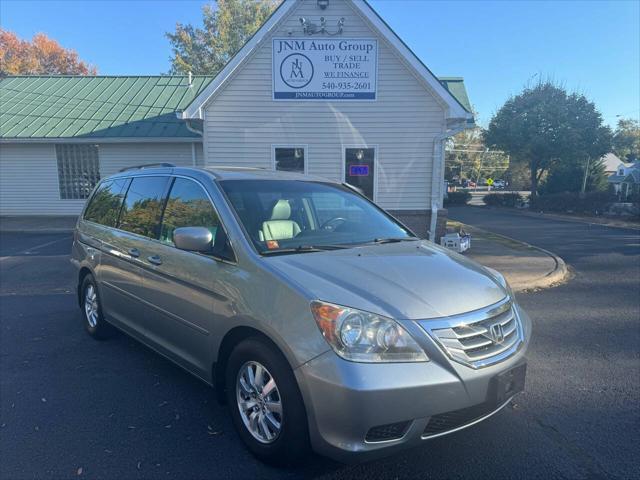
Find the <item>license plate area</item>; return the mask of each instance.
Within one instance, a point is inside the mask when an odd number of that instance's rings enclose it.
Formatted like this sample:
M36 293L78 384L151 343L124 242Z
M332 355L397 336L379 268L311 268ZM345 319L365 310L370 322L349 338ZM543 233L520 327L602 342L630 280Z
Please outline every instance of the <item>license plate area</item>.
M526 363L517 366L505 372L503 372L495 376L491 381L489 396L489 400L493 401L497 404L503 403L516 394L524 390L526 373Z

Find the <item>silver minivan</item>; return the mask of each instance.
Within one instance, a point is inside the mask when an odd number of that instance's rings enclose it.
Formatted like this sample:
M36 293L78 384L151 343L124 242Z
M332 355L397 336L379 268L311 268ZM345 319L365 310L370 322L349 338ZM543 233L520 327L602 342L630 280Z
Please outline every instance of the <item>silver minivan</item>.
M73 243L72 262L77 268L78 296L85 328L96 339L108 338L116 326L214 387L219 401L226 402L239 436L256 456L271 463L284 463L301 458L308 449L344 461L381 455L468 427L496 413L524 388L526 365L525 354L531 334L531 321L518 305L502 275L422 239L347 184L305 175L256 169L224 168L181 168L165 165L133 167L98 183L78 221Z

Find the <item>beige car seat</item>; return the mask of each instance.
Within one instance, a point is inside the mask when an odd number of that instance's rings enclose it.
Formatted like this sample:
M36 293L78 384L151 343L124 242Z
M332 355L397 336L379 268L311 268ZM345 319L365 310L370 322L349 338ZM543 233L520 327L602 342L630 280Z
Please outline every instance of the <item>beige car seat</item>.
M294 221L290 219L291 215L291 207L289 201L285 199L279 199L273 207L270 220L263 222L262 228L259 232L259 237L261 241L289 239L293 238L301 232L299 225Z

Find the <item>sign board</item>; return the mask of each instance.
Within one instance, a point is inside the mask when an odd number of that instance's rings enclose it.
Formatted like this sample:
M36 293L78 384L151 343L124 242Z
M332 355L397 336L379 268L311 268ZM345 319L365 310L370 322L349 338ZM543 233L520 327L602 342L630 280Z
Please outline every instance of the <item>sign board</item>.
M349 175L352 176L368 176L369 174L369 165L350 165L349 168Z
M273 100L376 100L377 84L377 66L378 44L376 39L362 39L290 38L273 38L272 70Z
M494 180L492 178L488 178L486 181L486 183L488 186L492 186L494 184Z

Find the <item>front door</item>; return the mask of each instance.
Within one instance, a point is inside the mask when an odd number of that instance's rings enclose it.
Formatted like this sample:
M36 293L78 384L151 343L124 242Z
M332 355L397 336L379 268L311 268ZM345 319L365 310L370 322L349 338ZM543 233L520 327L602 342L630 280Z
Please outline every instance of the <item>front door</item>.
M373 201L375 194L375 148L345 148L345 182L358 188L366 196Z
M225 279L237 269L234 265L221 261L210 254L186 251L175 248L172 240L173 230L182 227L206 227L211 231L214 241L222 238L222 227L208 195L200 184L191 179L176 177L173 182L165 208L158 242L153 242L145 252L144 258L143 299L147 308L146 317L152 325L149 332L149 338L170 357L198 375L204 376L213 361L212 339L214 321L228 309L225 293Z

